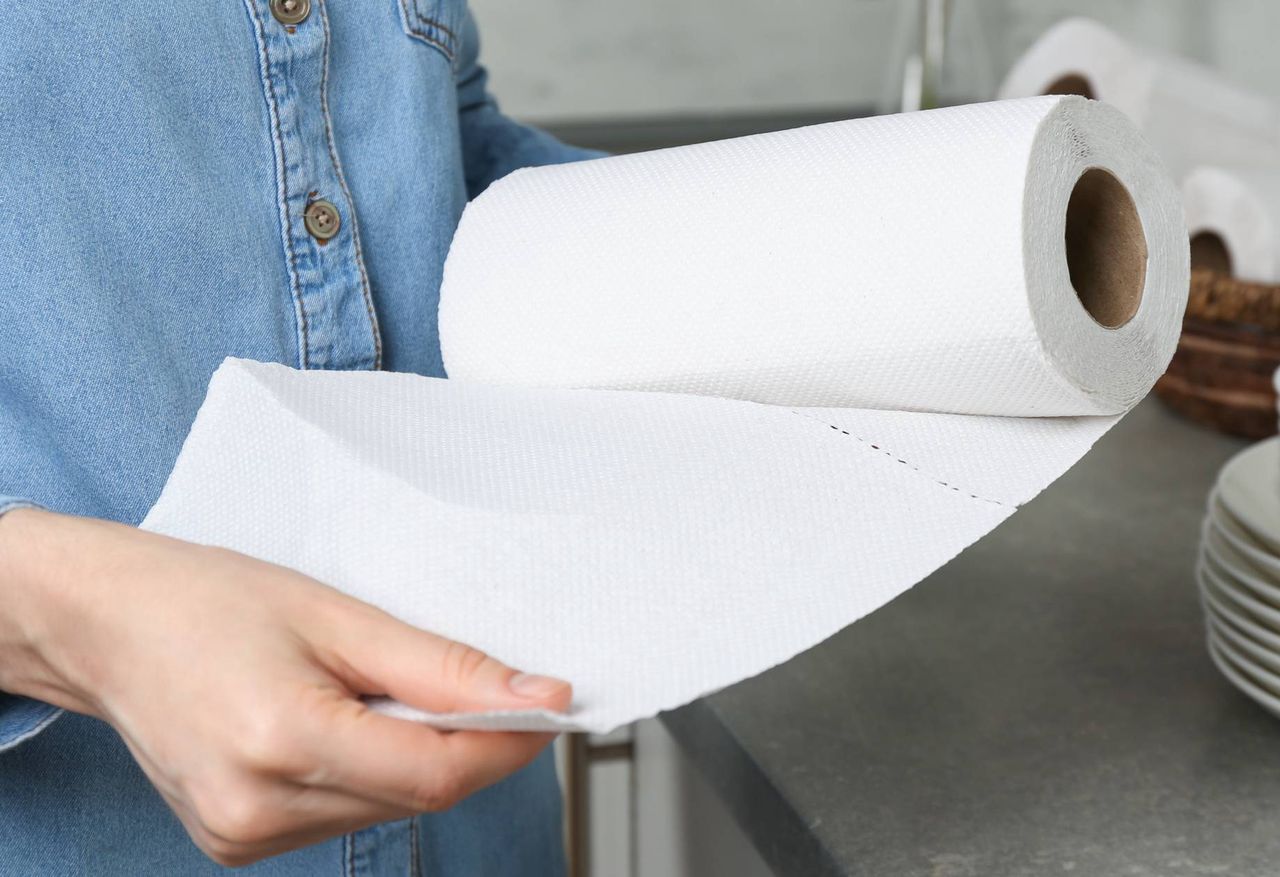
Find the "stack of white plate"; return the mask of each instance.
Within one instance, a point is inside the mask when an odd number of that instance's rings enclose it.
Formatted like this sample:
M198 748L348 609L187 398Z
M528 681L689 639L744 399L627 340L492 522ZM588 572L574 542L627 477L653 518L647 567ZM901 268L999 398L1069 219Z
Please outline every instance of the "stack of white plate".
M1226 464L1210 497L1203 530L1197 576L1206 615L1209 651L1217 667L1234 685L1270 711L1280 716L1280 438L1273 438L1243 450Z
M1277 396L1277 408L1278 426L1280 426L1280 369L1277 369L1273 375L1273 386L1275 389Z

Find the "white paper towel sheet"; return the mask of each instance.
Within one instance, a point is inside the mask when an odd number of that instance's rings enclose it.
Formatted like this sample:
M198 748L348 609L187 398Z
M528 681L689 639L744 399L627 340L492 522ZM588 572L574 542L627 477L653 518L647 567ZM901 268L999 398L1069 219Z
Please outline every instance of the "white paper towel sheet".
M576 686L571 712L429 716L387 701L378 708L448 727L608 730L753 675L806 649L900 594L1006 518L1075 461L1152 383L1173 353L1187 282L1186 236L1175 191L1145 144L1115 110L1074 98L1021 101L860 122L514 174L470 207L449 261L443 306L451 381L384 373L326 373L229 359L217 373L172 475L144 527L197 542L223 545L301 570L419 626L476 646L523 670L565 677ZM1070 281L1125 285L1135 277L1107 266L1132 262L1133 251L1094 254L1094 265L1067 265L1068 201L1077 181L1102 167L1129 192L1144 235L1136 310L1110 330L1089 318ZM1106 197L1091 219L1124 237ZM630 388L601 390L496 385L502 381ZM470 368L493 383L456 377ZM996 413L1080 415L1051 417L992 416Z
M199 542L222 545L301 570L419 626L479 647L516 667L572 680L574 708L567 717L530 713L433 717L433 724L452 727L608 730L753 675L804 650L895 597L998 524L1080 456L1116 418L1019 419L851 410L827 412L655 393L510 389L402 375L299 371L231 359L218 372L169 483L144 527ZM883 436L908 437L911 456ZM398 715L422 716L395 704L383 705Z
M1068 18L1048 29L1011 68L999 92L1002 98L1026 97L1055 89L1073 90L1084 83L1091 97L1111 103L1129 115L1179 178L1197 165L1274 167L1280 146L1280 107L1272 100L1242 88L1209 67L1131 44L1092 19Z

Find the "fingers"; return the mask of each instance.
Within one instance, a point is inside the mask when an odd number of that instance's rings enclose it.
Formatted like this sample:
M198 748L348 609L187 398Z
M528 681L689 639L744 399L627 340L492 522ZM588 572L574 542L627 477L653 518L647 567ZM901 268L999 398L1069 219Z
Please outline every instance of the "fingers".
M199 846L222 865L239 865L343 833L416 813L443 810L528 764L554 737L549 734L468 732L444 733L428 726L378 715L336 686L311 688L312 695L291 704L288 723L263 723L276 728L274 743L263 737L250 744L233 765L210 763L176 785L154 775L155 764L143 754L139 761L182 820Z
M498 782L514 772L528 766L557 735L550 733L471 731L460 731L443 735L453 763L462 767L464 777L463 790L464 797Z
M308 743L307 759L316 766L298 780L309 785L354 793L411 812L434 812L449 808L463 798L498 781L531 762L553 738L552 734L470 731L443 733L426 725L379 715L353 699L335 705L327 721L317 723Z
M341 790L309 787L287 779L282 772L253 771L244 765L230 769L209 764L177 784L166 777L157 764L125 733L122 738L156 788L203 851L222 865L236 866L318 842L333 836L413 814L408 808Z
M571 685L562 680L518 672L478 650L413 627L371 607L357 603L342 621L330 629L324 657L331 671L358 693L385 695L427 712L443 713L497 710L567 709L572 699Z
M422 724L395 719L372 712L357 694L384 694L421 709L440 713L487 710L566 709L573 695L567 682L523 674L472 648L409 626L366 604L328 591L319 601L311 592L309 611L293 610L290 626L301 662L291 666L287 656L276 674L266 675L268 695L253 698L255 719L242 725L234 747L193 782L181 782L167 794L198 844L220 863L240 864L373 824L420 812L441 811L528 764L554 737L550 734L469 732L445 733Z
M197 813L182 800L166 797L197 845L221 865L237 866L310 845L341 834L413 815L405 809L343 793L279 783L241 801L220 802L207 813Z

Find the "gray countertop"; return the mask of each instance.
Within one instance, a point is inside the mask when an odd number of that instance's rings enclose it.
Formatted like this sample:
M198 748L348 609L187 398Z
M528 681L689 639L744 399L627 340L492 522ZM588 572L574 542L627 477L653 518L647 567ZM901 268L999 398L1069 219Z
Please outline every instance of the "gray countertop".
M1188 424L1149 399L1111 431L1081 463L987 538L891 604L779 668L662 717L668 728L704 773L768 862L779 875L929 875L933 877L1003 877L1007 875L1259 875L1280 873L1280 722L1230 688L1209 663L1192 572L1205 496L1219 466L1244 444Z

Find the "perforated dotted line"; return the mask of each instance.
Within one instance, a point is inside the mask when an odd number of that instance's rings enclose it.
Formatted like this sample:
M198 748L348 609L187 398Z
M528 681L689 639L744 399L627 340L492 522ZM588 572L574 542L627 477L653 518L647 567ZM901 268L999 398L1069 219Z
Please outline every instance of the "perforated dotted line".
M904 466L936 484L972 499L1004 508L1018 509L1019 505L1007 503L969 492L951 483L938 479L917 466L897 456L894 452L838 426L796 411L792 409L793 414L821 423L825 423L832 430L861 442L877 452Z

